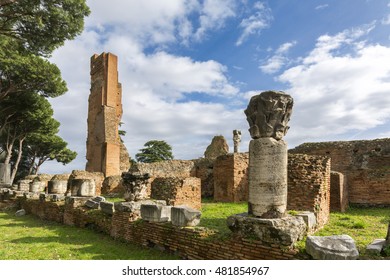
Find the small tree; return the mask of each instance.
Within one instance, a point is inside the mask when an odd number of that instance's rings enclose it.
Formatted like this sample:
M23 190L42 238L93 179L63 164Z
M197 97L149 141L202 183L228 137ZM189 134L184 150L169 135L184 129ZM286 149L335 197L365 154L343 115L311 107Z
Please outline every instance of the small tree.
M172 151L172 147L167 143L164 141L155 140L151 140L144 144L145 148L141 149L140 148L140 153L137 153L136 156L137 161L147 163L157 162L166 160L170 160L173 159Z

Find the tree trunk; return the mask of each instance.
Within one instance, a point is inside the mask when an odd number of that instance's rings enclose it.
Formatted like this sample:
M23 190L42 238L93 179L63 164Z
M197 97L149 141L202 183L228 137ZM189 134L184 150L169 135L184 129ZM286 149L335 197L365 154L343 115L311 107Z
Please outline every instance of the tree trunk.
M20 139L19 140L19 147L17 159L12 170L11 177L11 183L12 185L15 178L18 168L22 155L23 141L24 143L25 137L24 137Z
M35 173L36 174L38 174L38 172L40 168L40 167L48 158L46 157L42 157L44 158L39 158Z
M35 163L36 156L35 153L33 157L32 155L32 157L29 168L29 175L32 175L33 173L33 171Z

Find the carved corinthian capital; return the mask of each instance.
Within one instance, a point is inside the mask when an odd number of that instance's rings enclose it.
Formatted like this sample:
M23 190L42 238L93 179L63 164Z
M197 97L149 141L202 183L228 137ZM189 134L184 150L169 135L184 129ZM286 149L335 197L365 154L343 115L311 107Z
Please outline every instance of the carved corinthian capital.
M293 98L289 95L281 91L265 91L258 95L252 97L245 112L250 127L249 131L252 138L255 139L267 137L271 137L280 141L287 132L289 128L288 123L292 112L293 102Z

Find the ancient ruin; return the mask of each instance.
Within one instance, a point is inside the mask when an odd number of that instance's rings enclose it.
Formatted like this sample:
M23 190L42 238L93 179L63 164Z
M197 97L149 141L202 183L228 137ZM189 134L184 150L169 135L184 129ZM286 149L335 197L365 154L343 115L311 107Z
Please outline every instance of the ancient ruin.
M239 151L239 145L241 141L241 131L239 130L233 130L233 137L234 149L234 153L238 153Z
M127 170L129 166L129 159L128 154L126 159L126 153L124 145L121 143L118 130L122 114L122 90L121 85L118 81L118 76L117 65L118 61L117 56L110 53L103 53L99 55L94 54L91 58L91 92L89 97L88 120L87 153L86 157L87 159L86 170L92 172L102 172L105 176L120 175L121 171ZM121 161L125 163L121 167Z
M287 145L282 139L288 129L287 125L292 111L293 99L288 95L282 92L267 91L256 96L252 97L248 106L245 112L250 127L249 129L252 139L249 146L249 176L248 203L249 213L259 217L270 218L279 218L284 216L287 204Z

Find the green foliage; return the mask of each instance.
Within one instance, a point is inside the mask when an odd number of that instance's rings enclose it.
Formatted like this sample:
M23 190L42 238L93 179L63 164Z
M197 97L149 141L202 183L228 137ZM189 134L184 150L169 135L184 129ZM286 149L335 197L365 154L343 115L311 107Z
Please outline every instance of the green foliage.
M177 257L155 250L148 249L135 245L114 240L107 235L94 232L90 230L63 225L52 222L44 221L31 216L16 217L10 214L0 212L0 226L2 230L0 237L0 259L3 260L111 260L146 260L177 259Z
M62 79L60 71L57 66L51 63L47 60L38 56L31 54L27 54L21 53L17 50L14 42L10 40L0 40L0 99L1 103L7 96L17 95L25 93L38 94L48 97L55 97L64 94L67 90L66 83Z
M164 141L155 140L151 140L144 144L145 148L141 149L140 148L140 153L137 153L136 156L137 161L147 163L157 162L166 160L170 160L173 159L172 151L172 147Z
M14 40L18 45L19 49L41 56L47 56L55 49L63 44L67 40L73 39L83 31L84 25L84 17L88 16L90 12L85 0L5 0L0 2L0 40L7 38Z

